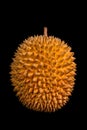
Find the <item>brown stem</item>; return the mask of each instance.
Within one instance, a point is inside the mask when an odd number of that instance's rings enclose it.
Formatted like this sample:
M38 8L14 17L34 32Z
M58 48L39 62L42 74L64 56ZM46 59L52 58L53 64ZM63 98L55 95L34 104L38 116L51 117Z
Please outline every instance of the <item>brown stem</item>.
M44 36L47 36L47 27L44 27Z

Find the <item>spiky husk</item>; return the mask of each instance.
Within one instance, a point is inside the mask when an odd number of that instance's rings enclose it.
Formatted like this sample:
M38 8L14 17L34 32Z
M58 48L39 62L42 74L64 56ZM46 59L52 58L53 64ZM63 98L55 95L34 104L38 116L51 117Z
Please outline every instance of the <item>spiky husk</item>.
M58 38L56 38L52 36L33 36L35 37L30 37L21 44L20 45L17 50L14 56L13 61L11 64L11 73L10 71L12 84L14 86L14 90L22 103L24 105L28 108L31 109L38 111L50 112L55 111L59 109L66 104L72 92L74 85L75 81L75 77L76 65L74 61L75 60L73 51L72 53L71 51L71 47L70 47L63 41L62 41Z

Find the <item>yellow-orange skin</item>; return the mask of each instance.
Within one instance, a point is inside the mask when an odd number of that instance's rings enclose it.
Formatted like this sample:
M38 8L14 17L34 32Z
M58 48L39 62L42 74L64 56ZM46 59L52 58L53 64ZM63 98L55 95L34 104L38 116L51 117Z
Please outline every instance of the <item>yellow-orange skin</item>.
M14 90L19 99L22 103L24 105L28 108L31 109L38 111L51 112L55 111L59 109L66 104L73 89L75 81L75 77L76 65L74 61L75 60L73 51L72 53L71 51L71 47L70 47L63 41L62 41L58 38L56 38L52 36L46 36L42 35L44 36L38 36L30 37L26 40L23 41L23 42L18 48L14 56L13 61L11 64L11 73L10 71L12 84L14 86Z

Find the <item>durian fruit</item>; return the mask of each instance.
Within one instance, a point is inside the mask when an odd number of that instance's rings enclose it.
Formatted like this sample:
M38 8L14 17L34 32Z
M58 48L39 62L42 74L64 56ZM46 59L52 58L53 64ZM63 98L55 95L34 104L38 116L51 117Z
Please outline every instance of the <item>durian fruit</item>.
M74 52L71 52L71 47L66 44L65 42L60 39L53 36L47 36L47 29L45 26L44 31L44 35L36 36L32 36L23 41L20 45L15 53L13 60L11 64L11 72L10 70L12 84L14 87L14 92L15 90L17 96L23 105L30 109L37 111L49 112L53 112L60 109L66 104L69 99L69 97L72 93L73 87L74 89L76 70L76 63L74 62L75 58L74 56Z

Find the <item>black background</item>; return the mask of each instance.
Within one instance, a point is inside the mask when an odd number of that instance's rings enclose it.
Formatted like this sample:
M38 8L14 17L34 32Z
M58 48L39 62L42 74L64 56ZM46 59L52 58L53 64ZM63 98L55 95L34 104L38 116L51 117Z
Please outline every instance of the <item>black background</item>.
M11 3L11 2L3 4L1 12L1 39L0 48L1 66L2 64L0 71L1 71L0 78L1 79L0 84L0 108L0 112L2 120L2 122L9 122L8 124L9 126L11 121L14 127L18 125L18 123L21 127L23 124L27 124L25 126L31 127L35 126L36 128L35 124L37 124L37 129L41 124L41 130L45 125L51 126L52 123L59 126L63 124L62 123L66 122L66 126L68 126L68 120L73 126L73 122L77 123L78 122L74 120L78 118L80 119L83 112L82 109L82 87L81 80L82 82L81 71L81 59L82 39L84 25L83 20L84 22L84 18L83 14L84 14L81 9L82 5L74 3L70 3L66 4L64 2L62 3L56 2L58 3L51 2L51 4L44 1L45 2L38 2L38 4L34 2L22 3L23 2L17 3ZM26 109L18 100L13 91L13 86L11 85L9 72L10 70L10 64L11 64L14 53L18 46L23 40L29 36L31 36L43 34L43 29L44 25L48 27L48 35L53 35L60 38L66 42L72 47L72 51L76 52L75 53L76 60L75 61L77 65L77 71L75 87L69 102L60 110L53 113L50 113L36 112Z

